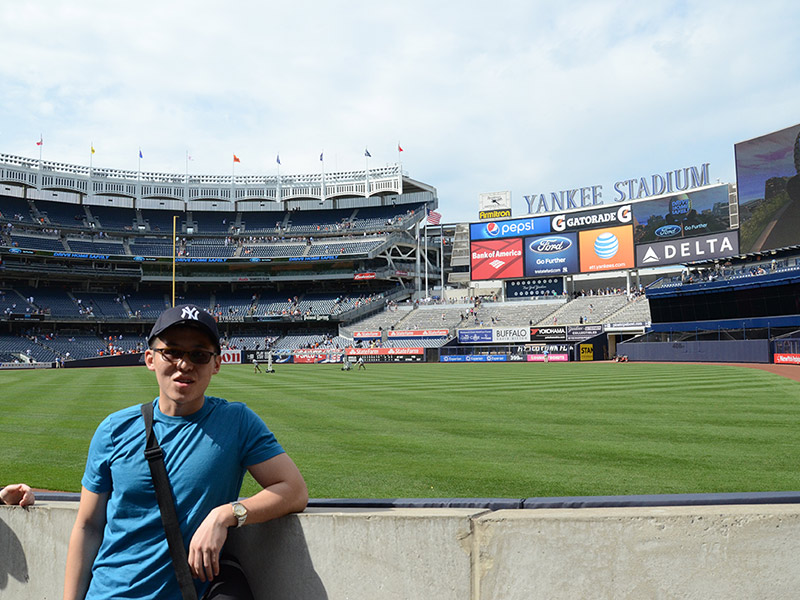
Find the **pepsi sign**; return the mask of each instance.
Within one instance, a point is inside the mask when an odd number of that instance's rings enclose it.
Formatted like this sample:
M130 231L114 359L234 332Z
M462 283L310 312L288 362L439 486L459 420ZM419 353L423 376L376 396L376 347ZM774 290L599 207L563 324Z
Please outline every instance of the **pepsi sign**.
M498 221L492 221L484 223L474 223L470 225L470 240L481 240L502 238L536 234L545 234L550 232L549 218L545 217L534 217L530 218Z

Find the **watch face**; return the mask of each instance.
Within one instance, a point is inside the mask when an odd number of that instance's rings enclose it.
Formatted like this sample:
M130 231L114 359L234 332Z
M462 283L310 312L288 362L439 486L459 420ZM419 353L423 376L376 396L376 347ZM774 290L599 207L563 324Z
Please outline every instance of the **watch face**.
M233 512L236 517L239 518L246 516L247 512L246 508L241 504L239 503L235 503L237 504L233 504Z

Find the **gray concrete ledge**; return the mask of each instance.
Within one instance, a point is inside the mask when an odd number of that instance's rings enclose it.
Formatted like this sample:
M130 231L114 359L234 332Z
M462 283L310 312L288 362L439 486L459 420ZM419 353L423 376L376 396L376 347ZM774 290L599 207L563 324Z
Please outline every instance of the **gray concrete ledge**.
M710 599L797 598L800 587L800 504L488 510L461 508L310 508L302 514L230 531L229 549L239 557L252 582L257 598L296 600L370 600L387 599L486 600L607 598L612 599ZM24 599L60 598L68 540L78 503L42 501L32 508L0 507L0 598Z

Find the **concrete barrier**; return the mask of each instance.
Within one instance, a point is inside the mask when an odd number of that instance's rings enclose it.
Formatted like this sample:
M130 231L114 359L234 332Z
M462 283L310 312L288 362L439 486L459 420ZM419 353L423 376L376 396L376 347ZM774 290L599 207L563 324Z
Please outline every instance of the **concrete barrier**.
M302 514L230 531L229 549L239 557L252 583L256 598L303 600L372 600L387 599L486 600L607 598L612 599L711 599L796 598L800 587L800 505L796 504L673 507L487 510L442 508L388 509L309 509ZM31 508L0 507L0 597L35 600L60 598L68 539L78 504L71 502L42 502Z

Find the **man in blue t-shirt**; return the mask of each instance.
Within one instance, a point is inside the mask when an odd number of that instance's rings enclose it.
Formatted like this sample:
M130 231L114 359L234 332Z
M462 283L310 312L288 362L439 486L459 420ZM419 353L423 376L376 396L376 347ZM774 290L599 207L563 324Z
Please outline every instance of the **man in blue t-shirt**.
M160 396L154 400L153 431L164 453L164 461L174 498L178 519L198 597L212 598L220 581L220 553L230 527L270 520L305 508L308 496L304 478L261 419L243 404L204 395L212 377L222 366L217 324L209 314L192 304L167 309L158 319L149 336L149 348L145 353L145 365L156 374ZM139 405L110 414L99 426L91 443L82 485L80 504L68 551L64 593L64 600L109 598L166 599L181 597L147 461L144 457L145 427ZM237 502L245 471L249 471L264 490L241 502Z

